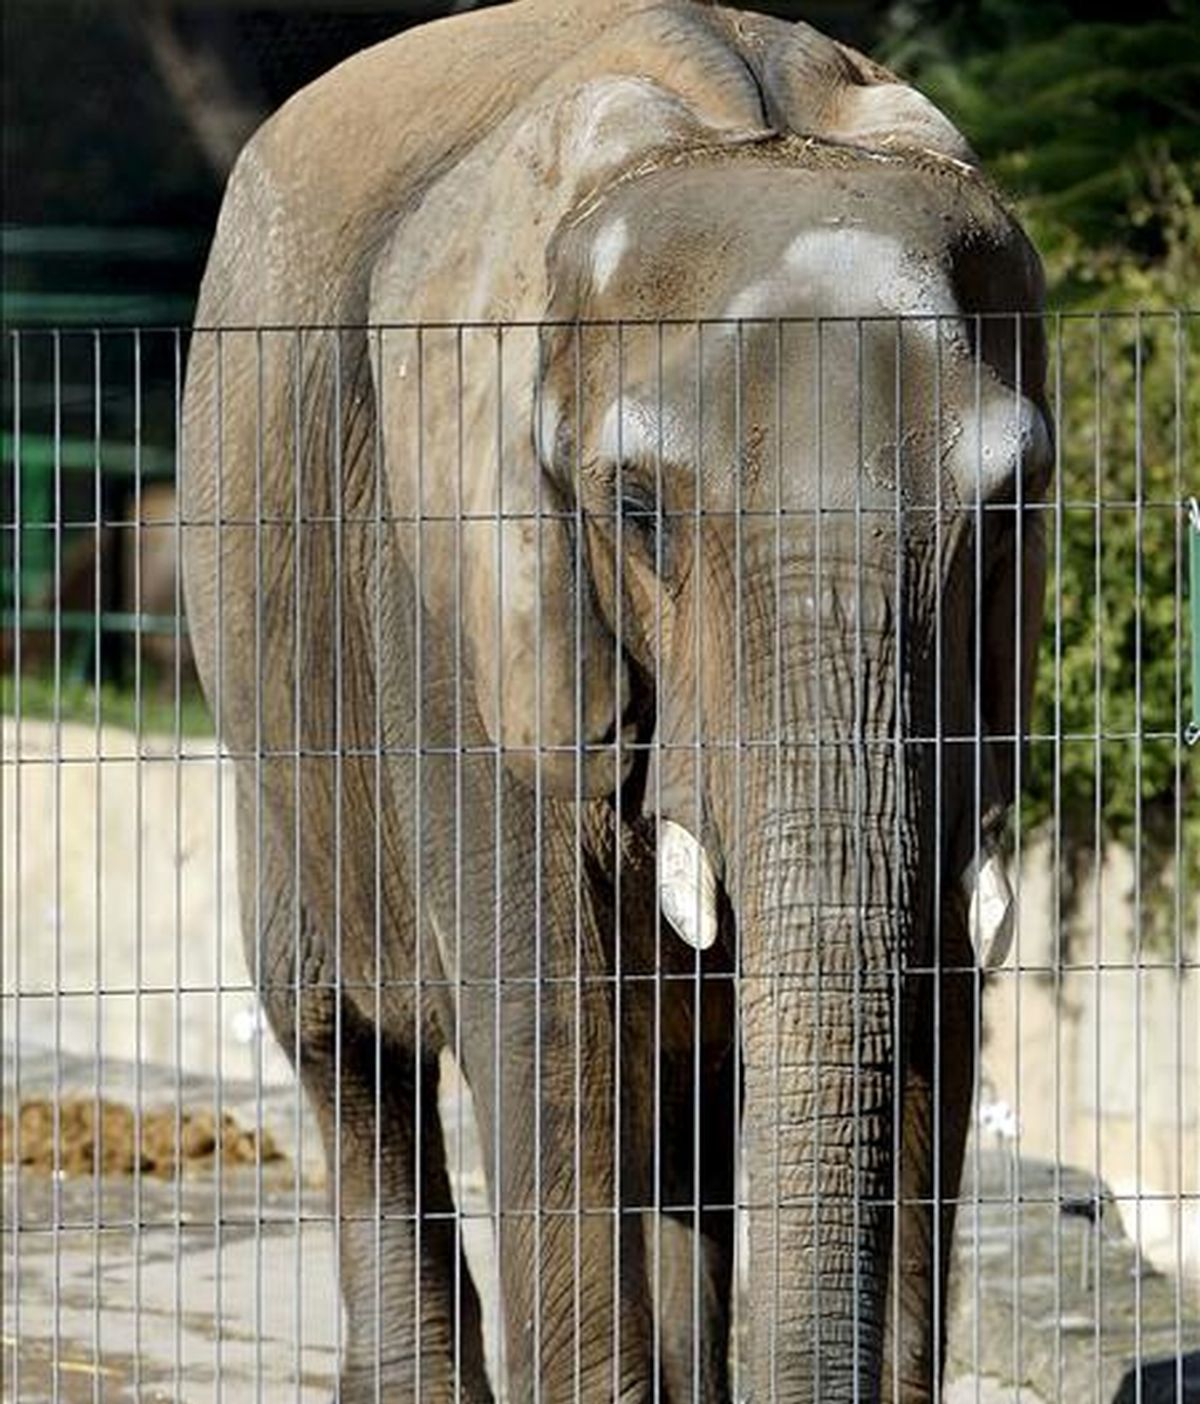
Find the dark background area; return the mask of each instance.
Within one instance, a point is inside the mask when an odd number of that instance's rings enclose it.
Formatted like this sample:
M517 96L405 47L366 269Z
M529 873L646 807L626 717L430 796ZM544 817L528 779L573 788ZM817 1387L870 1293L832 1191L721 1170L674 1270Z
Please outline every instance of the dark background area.
M186 321L225 175L242 142L262 119L293 92L350 54L418 23L473 7L469 4L401 3L386 6L359 0L323 5L245 0L6 0L3 11L4 320L25 325L104 322ZM847 41L869 46L885 6L871 0L761 6L783 14L799 14Z
M260 121L297 89L354 51L429 19L475 7L471 0L339 0L5 0L2 10L3 320L24 326L187 322L225 175L242 143ZM1137 216L1154 150L1176 162L1200 156L1200 5L1194 0L1143 0L1132 19L1128 6L1065 0L759 0L755 7L807 22L888 62L931 94L958 122L1008 190L1026 198L1043 250L1069 228L1092 247L1114 241L1143 258L1161 252L1161 221Z
M1050 306L1062 315L1061 542L1050 570L1061 637L1046 636L1035 731L1084 738L1077 746L1031 748L1027 788L1030 824L1058 815L1068 882L1101 847L1095 816L1103 812L1105 840L1140 841L1147 885L1175 862L1176 814L1186 816L1186 867L1200 877L1200 806L1191 772L1178 766L1173 732L1183 626L1178 501L1200 445L1200 401L1195 374L1200 253L1200 0L1141 0L1135 5L1072 0L755 0L751 7L806 21L880 59L932 98L961 128L1035 240L1047 269ZM150 502L170 530L177 403L189 322L226 171L248 134L292 92L352 52L411 26L473 5L396 0L4 0L0 6L3 134L0 251L0 672L8 711L15 622L21 621L26 710L71 711L63 679L127 688L152 672L153 643L182 637L173 578L154 599L144 578ZM1157 738L1136 750L1121 743L1098 773L1089 736L1098 724L1120 736L1142 729ZM186 657L167 649L163 667L186 678Z
M475 7L470 3L274 0L4 0L2 15L3 225L0 229L0 318L15 334L0 348L0 526L1 666L7 673L16 661L19 619L21 671L30 676L58 671L51 702L65 679L137 686L143 672L173 672L177 609L172 578L157 592L136 538L168 531L174 503L154 490L173 481L177 409L186 335L226 175L245 139L288 96L347 56L416 24ZM805 12L828 32L866 46L883 8L882 0L819 0Z

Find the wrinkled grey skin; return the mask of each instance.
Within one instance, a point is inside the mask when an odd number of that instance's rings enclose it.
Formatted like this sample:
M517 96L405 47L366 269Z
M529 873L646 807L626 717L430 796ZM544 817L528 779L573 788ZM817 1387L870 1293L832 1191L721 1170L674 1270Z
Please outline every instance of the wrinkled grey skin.
M1040 619L1043 553L1035 514L994 507L1037 499L1050 454L1039 329L972 315L1040 307L1038 261L943 117L881 70L803 27L698 6L527 2L419 30L358 57L294 99L250 144L231 180L202 295L191 356L185 417L185 583L197 664L237 768L242 901L248 954L275 1035L294 1056L321 1124L338 1197L348 1336L341 1399L487 1397L476 1294L458 1264L435 1093L439 1050L457 1049L475 1098L499 1242L510 1399L566 1399L727 1398L735 1151L741 1117L751 1210L743 1389L768 1399L930 1398L941 1372L947 1258L973 1079L974 971L960 879L982 831L1004 815ZM716 945L697 956L657 917L655 815L680 823L701 842L718 880ZM599 318L742 318L718 327L413 332L395 322ZM342 323L340 333L234 330L299 322ZM899 330L890 313L943 313Z

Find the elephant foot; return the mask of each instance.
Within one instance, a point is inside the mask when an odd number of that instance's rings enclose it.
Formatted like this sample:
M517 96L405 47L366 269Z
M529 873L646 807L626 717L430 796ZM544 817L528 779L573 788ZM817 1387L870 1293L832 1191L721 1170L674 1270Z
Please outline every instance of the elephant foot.
M934 1390L929 1380L925 1379L921 1382L902 1380L895 1386L886 1381L881 1389L880 1398L891 1404L928 1404L940 1397L940 1393Z
M331 1404L406 1404L410 1401L433 1404L493 1404L494 1397L485 1376L473 1370L464 1362L456 1385L454 1373L440 1362L426 1361L419 1377L411 1360L391 1361L384 1360L363 1365L344 1366L330 1399Z

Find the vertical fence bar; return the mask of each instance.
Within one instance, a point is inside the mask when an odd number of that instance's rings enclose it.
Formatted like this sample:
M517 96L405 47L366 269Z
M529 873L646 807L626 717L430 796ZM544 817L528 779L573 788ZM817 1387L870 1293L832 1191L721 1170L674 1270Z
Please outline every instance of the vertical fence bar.
M224 814L220 740L224 731L224 683L225 607L223 558L225 544L222 538L225 528L224 375L225 334L219 328L215 334L215 465L216 479L214 532L215 647L213 780L214 835L215 953L212 1010L215 1067L214 1122L219 1130L223 1115L223 1065L221 1044L224 926ZM223 1396L223 1285L222 1262L224 1205L222 1160L218 1150L214 1165L214 1194L213 1225L214 1277L213 1300L214 1319L213 1346L214 1398L219 1404Z
M819 856L825 853L825 763L827 749L836 764L838 738L825 736L825 690L822 670L825 665L825 602L833 603L832 585L827 596L824 563L825 514L835 509L826 506L825 336L827 321L819 316L816 320L815 382L817 441L817 499L815 513L815 552L814 585L817 603L814 612L814 650L817 663L815 694L815 776L813 806L815 818L815 851ZM818 1245L821 1240L821 1202L817 1191L822 1151L821 1117L813 1117L812 1179L813 1189L812 1204L806 1207L811 1214L813 1310L813 1399L820 1399L822 1388L822 1311ZM822 1078L822 1049L820 1033L824 1023L824 944L825 866L821 861L814 882L814 918L815 959L810 969L815 970L813 1020L817 1035L813 1042L812 1089L818 1089ZM780 997L776 985L774 1038L776 1047L775 1096L776 1126L781 1125L780 1060ZM778 1257L778 1206L781 1178L779 1138L777 1129L775 1178L776 1194L776 1309L777 1313L780 1272ZM778 1391L777 1360L772 1361L773 1390ZM782 844L782 826L776 840ZM778 636L782 653L782 633Z
M775 578L777 597L773 621L772 720L773 743L771 757L776 793L782 793L783 746L782 741L783 696L782 551L778 538L782 529L781 522L776 528L777 543ZM772 1299L777 1307L780 1296L782 1270L780 1257L782 1184L781 1177L781 1150L777 1133L772 1149L771 1199L772 1235L771 1263ZM780 1031L781 974L776 965L770 972L772 1024L772 1110L776 1127L780 1126L782 1103ZM769 1333L771 1400L776 1397L778 1389L778 1348L775 1329L771 1326ZM765 1213L767 1208L761 1201L763 1186L761 1180L751 1186L747 1211L751 1215ZM817 349L814 392L819 442L821 420L820 353ZM783 911L780 903L774 918L774 949L782 951ZM819 632L821 579L818 565L814 585L818 638ZM775 842L782 845L783 823L782 806L779 806L775 820ZM820 782L819 730L815 739L818 794ZM820 688L820 647L816 652L818 674L816 690L819 708ZM820 490L820 467L818 458L818 503ZM760 969L753 972L760 980L764 972ZM819 523L815 532L820 543ZM781 485L777 495L782 499Z
M425 450L425 341L422 327L414 332L416 365L415 405L416 423L416 484L414 522L414 649L415 653L414 726L414 831L417 850L414 862L415 961L414 1038L415 1047L414 1136L418 1165L424 1146L424 1135L442 1135L435 1099L431 1130L426 1131L424 1056L424 935L426 918L424 872L424 651L425 644L424 623ZM423 1175L416 1174L414 1196L415 1225L414 1320L414 1396L422 1398L423 1376L423 1312L421 1263L425 1244ZM435 1058L438 1050L430 1050Z
M582 804L584 751L582 640L583 622L584 517L579 493L574 494L574 579L580 583L574 598L574 801L574 915L575 919L574 940L575 962L573 987L575 1040L573 1075L573 1243L572 1248L573 1282L572 1319L573 1379L576 1404L582 1399L582 1167L582 1090L583 928L582 924L583 866ZM572 325L574 426L571 464L577 480L583 464L582 434L584 413L583 328L577 320Z
M1013 637L1019 641L1023 636L1023 584L1026 569L1024 452L1019 427L1023 408L1022 389L1024 376L1022 313L1012 313L1014 348L1014 379L1012 407L1016 445L1014 526L1015 530L1014 615ZM1014 1354L1020 1363L1022 1351L1021 1276L1022 1252L1020 1225L1023 1200L1021 1146L1023 1114L1021 1061L1018 1057L1015 1070L1015 1143L1013 1149L1014 1177L1014 1275L1016 1319ZM1024 965L1023 926L1021 914L1023 843L1020 800L1013 805L1014 851L1014 964L1017 975L1017 994L1014 1027L1015 1047L1021 1048ZM1021 796L1023 775L1024 705L1023 651L1019 644L1014 651L1014 682L1013 795Z
M1053 525L1054 532L1053 623L1054 634L1053 655L1053 787L1051 833L1052 879L1051 909L1054 926L1051 954L1054 1011L1063 1009L1063 953L1068 949L1059 926L1063 919L1062 867L1063 861L1063 597L1062 582L1064 538L1063 387L1063 326L1061 314L1055 314L1053 348L1053 402L1055 419ZM1063 1321L1062 1290L1063 1261L1062 1246L1062 1172L1063 1144L1061 1119L1062 1095L1062 1021L1056 1017L1054 1035L1053 1113L1054 1177L1054 1321ZM1054 1369L1056 1393L1061 1396L1064 1371L1061 1330L1054 1331Z
M454 885L454 946L453 999L455 1014L454 1060L457 1077L463 1077L462 1033L463 1011L462 954L463 946L462 895L463 891L464 713L463 679L464 655L463 615L466 601L463 570L463 537L466 506L464 474L465 434L463 407L464 385L463 327L458 325L454 331L456 430L455 474L456 478L454 541L455 560L454 681L454 772L455 800ZM463 1295L463 1220L461 1196L455 1205L455 1296L454 1369L456 1403L461 1398L462 1352L461 1327ZM462 1185L464 1157L462 1114L456 1117L455 1152L455 1184Z
M345 755L343 673L344 637L343 605L344 553L344 429L342 328L338 326L331 330L332 343L334 419L331 497L333 537L333 576L331 584L333 600L333 801L334 805L333 876L334 1137L332 1214L335 1262L342 1263L344 1202L343 1139L344 1018L345 980L343 912L343 812L345 788L344 759ZM347 1346L339 1301L333 1303L339 1376L346 1366Z
M534 1265L532 1313L533 1392L534 1404L540 1404L542 1396L543 1302L542 1294L544 1194L542 1178L543 1135L542 1114L543 1056L541 999L544 979L544 908L543 863L544 783L543 678L544 518L543 477L546 446L543 429L543 371L544 367L543 328L536 328L536 342L533 417L535 444L535 489L534 512L535 548L535 673L538 683L534 690L534 923L534 980L535 1002L533 1072L535 1095L533 1137L533 1259ZM497 1291L496 1361L503 1357L498 1345L503 1335L500 1319L500 1295ZM575 576L576 593L582 588L582 581ZM551 997L557 1002L557 989Z
M697 940L693 954L692 977L693 1025L696 1031L693 1049L692 1084L692 1203L693 1263L699 1255L699 1210L701 1186L698 1129L700 1122L699 1044L701 987L701 951ZM703 485L705 403L704 346L704 323L698 321L696 359L697 446L694 509L694 552L695 580L702 581L705 511ZM694 702L692 828L693 835L703 835L703 793L706 737L699 680L703 677L704 645L702 623L697 617L694 633L695 676L697 680ZM699 1332L698 1283L694 1269L692 1280L692 1358L693 1384L698 1380L696 1341ZM697 882L693 920L700 931L700 886ZM699 589L693 592L697 613L700 607Z
M502 1067L503 1047L504 908L503 903L503 758L504 718L503 669L495 668L495 679L492 763L493 847L492 937L493 951L493 1000L492 1059L493 1099L492 1193L494 1218L493 1317L496 1339L501 1335L501 1262L505 1231L504 1179L502 1157L502 1128L504 1108ZM496 414L493 428L496 478L495 517L495 567L497 584L493 623L497 658L503 657L504 607L504 535L505 527L503 397L504 388L503 365L504 346L503 327L498 325L493 331ZM507 1207L519 1241L523 1237L525 1204L518 1202ZM535 1029L540 1020L539 991L535 988L531 993L535 1004ZM534 1352L532 1380L540 1380L541 1362ZM540 1275L540 1264L535 1257L533 1266L534 1292ZM535 1106L541 1091L535 1075L534 1090ZM540 848L535 847L535 867L540 861ZM486 528L480 521L475 532Z
M894 322L893 407L894 421L894 545L895 555L893 585L896 638L894 646L896 662L894 687L895 729L893 748L897 793L892 840L895 849L891 893L894 910L899 911L902 898L900 860L902 852L906 746L903 673L905 630L904 580L901 555L905 529L904 518L903 336L905 319L898 315ZM903 1095L900 1087L893 1096L892 1121L892 1262L899 1264L903 1218ZM892 1294L892 1404L898 1404L901 1384L901 1273L897 1267L891 1272ZM892 989L896 1049L904 1047L904 1005L905 955L898 941L893 954ZM975 1342L975 1360L979 1353Z
M691 1048L690 1089L691 1105L690 1134L691 1184L689 1200L690 1220L693 1248L690 1256L689 1293L691 1350L689 1364L694 1399L699 1394L699 1373L700 1295L699 1258L702 1186L700 1128L702 1112L702 1093L700 1037L703 993L700 942L696 939L693 950L690 988L694 1034ZM692 830L695 835L703 835L703 782L699 773L704 763L702 758L697 768L696 801L693 814ZM701 884L696 882L692 893L693 917L696 931L701 930ZM700 756L704 757L706 747L711 744L722 745L726 737L710 733L699 736ZM715 330L713 339L721 354L729 327L720 324ZM717 510L713 515L714 528L719 534L725 524ZM735 425L735 457L740 448ZM740 592L740 582L735 582L735 598ZM705 383L701 368L701 386Z
M733 846L739 865L742 861L742 800L747 754L743 723L744 695L743 631L744 627L744 507L743 486L747 457L743 381L744 369L744 323L739 319L735 325L735 393L734 554L734 630L733 684L734 762ZM734 1266L731 1289L735 1302L738 1293L737 1262L738 1258L736 1212L730 1209L734 1233ZM736 1149L740 1137L735 1124L731 1129L734 1147L733 1200L737 1201L739 1160ZM699 1389L700 1331L698 1325L694 1332L694 1371ZM699 1199L700 1173L700 1149L699 1120L697 1116L696 1141L696 1181ZM701 1242L698 1236L693 1255L698 1299ZM733 966L733 988L736 993L739 938L736 933ZM697 1022L697 1065L702 1053L701 1023ZM778 368L776 364L776 397L778 393ZM775 485L778 492L779 476L775 474ZM780 570L776 552L776 574ZM703 841L703 830L696 834ZM736 1311L729 1314L736 1321Z
M741 987L742 935L739 923L733 922L732 1001L734 1024L732 1032L732 1071L730 1075L732 1119L729 1131L733 1147L731 1185L730 1226L732 1253L729 1324L734 1344L733 1394L737 1397L740 1354L739 1324L741 1249L739 1214L743 1169L740 1125L741 1049ZM735 576L738 581L734 663L735 719L734 823L733 844L737 866L732 878L734 890L744 892L744 800L748 749L744 723L746 668L743 639L745 610L740 583L745 579L745 509L742 468L740 464L736 484ZM775 422L775 460L774 489L777 512L775 537L776 609L780 598L782 513L782 324L775 320L775 368L772 409ZM739 450L744 453L744 426L739 398Z
M383 989L384 975L383 952L384 901L383 870L383 811L385 796L383 781L384 728L383 723L383 572L382 568L383 528L385 379L383 357L383 327L367 330L366 365L361 374L370 373L375 412L372 445L371 571L372 575L372 791L374 807L372 869L372 934L373 1077L372 1196L374 1219L373 1269L374 1325L374 1404L383 1404L383 1229L385 1214L382 1174L383 1134ZM418 1054L413 1059L414 1098L422 1077L419 1024L413 1042ZM413 1144L414 1186L420 1183L422 1147L419 1137ZM420 1315L414 1321L414 1338L420 1339ZM420 1278L420 1257L414 1258L414 1276ZM419 948L421 939L418 927L413 948ZM370 359L372 345L375 352L373 369ZM415 842L420 853L419 830ZM416 608L420 609L418 589Z
M745 477L748 454L745 413L743 321L737 321L737 355L735 415L736 465L734 484L734 548L735 602L733 680L734 703L732 841L737 867L731 873L726 859L726 883L738 891L745 891L740 879L743 868L743 814L745 775L748 764L749 747L746 732L746 672L744 655L746 530ZM732 1124L728 1127L732 1148L729 1193L711 1208L722 1215L728 1212L731 1236L730 1303L725 1327L731 1334L735 1377L740 1349L738 1337L740 1281L740 1253L738 1210L742 1169L738 1102L739 1072L739 973L741 954L741 933L735 921L732 931L730 978L733 997L733 1048L726 1056L732 1059ZM777 411L781 369L776 359L772 409ZM778 419L776 415L775 469L780 461ZM773 491L779 492L780 474L773 472ZM717 1066L715 1076L722 1079L724 1074ZM771 328L767 325L761 328L764 337ZM717 919L717 940L722 933ZM779 570L778 550L774 567ZM714 891L713 902L720 900ZM697 1244L697 1259L702 1248Z
M252 969L254 1016L251 1023L255 1102L256 1144L254 1202L254 1288L253 1311L255 1326L254 1376L256 1398L261 1399L263 1388L263 1254L262 1231L264 1209L262 1164L263 1124L262 1042L259 1036L259 1001L264 979L262 890L264 879L263 849L264 835L263 802L264 783L264 706L263 689L264 587L263 564L265 437L264 332L260 327L254 333L255 367L254 517L252 530L254 542L253 633L254 659L254 715L253 734L254 800L253 807L254 841L253 868L254 875ZM245 843L244 832L239 835L239 842Z
M135 1390L140 1384L142 1353L142 1270L144 1255L143 1222L143 1184L141 1158L144 1122L144 1096L143 1057L146 983L143 819L144 815L143 649L142 618L143 576L143 339L140 327L133 331L134 457L133 523L122 523L121 532L134 532L134 610L137 620L134 636L134 925L135 930L134 1031L135 1062L134 1127L134 1238ZM218 1065L218 1095L222 1086L221 1070Z
M855 421L855 459L853 513L854 553L854 720L851 737L854 759L853 811L854 819L854 923L852 1072L853 1090L853 1240L856 1245L862 1241L862 1051L862 989L864 956L863 875L864 773L871 741L865 714L864 661L862 625L863 587L863 517L864 413L863 324L861 316L854 319ZM862 1298L860 1257L856 1250L852 1266L854 1309L852 1319L852 1385L855 1404L862 1396L860 1302Z
M1143 399L1143 329L1140 311L1134 313L1134 478L1135 549L1134 554L1134 685L1135 689L1133 727L1134 767L1134 863L1133 886L1134 954L1134 1176L1135 1186L1134 1219L1135 1260L1134 1273L1134 1357L1138 1364L1134 1372L1135 1404L1141 1404L1143 1392L1142 1308L1143 1180L1142 1170L1143 1010L1143 952L1142 825L1143 738L1144 724L1143 689L1143 612L1145 607L1143 558L1145 485Z
M60 1226L63 1218L62 1126L61 1111L63 1075L62 1054L63 929L62 924L63 890L62 856L63 816L62 781L63 765L62 696L62 547L63 515L62 353L61 332L55 330L52 334L53 366L53 566L55 585L53 612L53 790L52 809L54 986L52 998L54 1082L52 1114L53 1142L53 1191L51 1201L51 1225L54 1274L51 1290L53 1331L51 1392L54 1404L59 1404L61 1377L61 1282L62 1270ZM140 1319L135 1298L135 1339Z
M1103 770L1103 662L1102 647L1104 615L1102 536L1104 513L1103 488L1104 456L1103 423L1104 321L1100 313L1093 317L1094 345L1093 375L1094 455L1094 524L1093 547L1094 629L1093 675L1093 753L1094 769L1093 850L1092 867L1096 876L1093 907L1093 975L1096 1016L1092 1050L1094 1107L1093 1158L1093 1216L1091 1226L1094 1310L1093 1359L1096 1404L1100 1404L1100 1364L1102 1357L1103 1276L1102 1271L1103 1235L1102 1161L1101 1142L1101 1062L1102 956L1104 945L1103 898L1104 819Z
M1184 575L1184 539L1188 540L1190 564L1195 563L1200 520L1186 518L1182 512L1177 515L1174 536L1175 555L1173 656L1175 685L1173 702L1174 738L1174 854L1173 949L1175 1048L1183 1050L1183 994L1186 963L1184 951L1184 898L1187 886L1184 858L1183 776L1185 733L1183 693ZM1183 1228L1185 1213L1184 1184L1184 1124L1183 1067L1176 1069L1174 1105L1176 1137L1174 1214L1174 1286L1175 1392L1177 1400L1184 1399L1183 1300L1184 1247ZM1181 505L1184 497L1183 466L1184 315L1177 310L1172 316L1173 466L1173 497ZM1200 630L1192 633L1192 721L1200 717ZM1193 570L1190 582L1192 593L1200 589L1200 574ZM1194 597L1188 602L1193 612L1199 607ZM1200 958L1200 948L1193 955Z
M612 1389L614 1398L619 1398L621 1385L621 1298L622 1218L624 1183L622 1171L623 1138L622 1133L622 1064L623 961L620 934L622 903L622 845L618 837L615 847L614 884L614 918L615 922L613 1000L613 1128L612 1283ZM614 595L615 615L613 668L619 691L622 661L623 594L622 590L624 546L621 509L623 480L625 393L625 335L623 322L616 323L616 408L617 440L614 524L616 562ZM613 760L617 836L621 833L621 726L619 715L616 721Z
M293 743L292 750L292 789L293 823L291 863L292 937L292 995L296 1009L291 1053L295 1074L293 1117L297 1155L293 1181L293 1221L296 1262L295 1274L293 1375L295 1387L295 1404L301 1404L304 1320L303 1303L303 1215L301 1158L304 1144L303 1052L304 978L302 959L303 911L301 893L302 856L303 702L304 651L302 630L304 530L306 514L303 499L303 433L304 337L299 327L292 332L293 388L293 504L292 541L293 545L292 596L293 633L292 686Z
M93 705L95 770L95 796L93 814L96 836L96 853L93 895L95 914L95 936L93 962L94 1067L93 1100L94 1126L102 1126L104 976L103 955L104 918L103 898L104 842L103 838L104 746L102 727L102 702L103 668L101 647L103 506L102 481L102 335L97 329L92 335L92 366L93 434L92 453L94 526L93 613L93 645L95 664L95 684ZM101 1193L102 1157L97 1155L94 1167L92 1209L96 1230L93 1242L92 1282L93 1300L93 1357L98 1366L101 1358L101 1294L102 1198ZM102 1377L98 1370L93 1379L93 1400L98 1404ZM177 1224L182 1217L177 1211Z
M943 1185L941 1173L942 1139L941 1100L942 1015L943 883L941 862L935 865L933 879L932 943L929 954L930 982L932 989L932 1187L930 1212L932 1223L930 1259L932 1266L931 1358L937 1361L944 1308L941 1279ZM942 685L945 648L945 627L942 591L935 596L934 619L934 824L933 852L940 855L944 850L945 817L943 807L945 756L945 726ZM934 559L940 567L945 555L945 508L941 467L946 446L943 423L943 325L940 314L934 317L935 356L934 397L935 486Z
M173 968L172 1011L174 1068L172 1146L174 1174L173 1193L172 1388L177 1397L182 1387L182 1333L183 1183L182 1151L183 989L184 982L182 873L183 867L182 659L183 615L182 577L184 514L182 484L185 455L183 420L183 351L181 330L176 328L173 335L173 427L175 446L174 558L176 564L174 586L174 699L172 772L174 881L173 906ZM97 576L94 600L100 602L99 552L97 547ZM97 837L99 870L100 798L97 794ZM99 611L97 607L96 659L99 672ZM100 500L100 481L96 481L97 505ZM97 677L97 708L101 688Z
M650 1193L651 1216L650 1273L651 1297L656 1308L651 1319L650 1356L653 1367L654 1404L662 1404L662 940L662 905L658 897L658 841L655 833L654 912L654 1063L650 1094L651 1113L654 1124L654 1144L650 1159L651 1188ZM662 415L664 411L662 377L662 321L654 323L654 696L661 717L662 703L662 537L664 533L664 509L662 505ZM655 725L653 749L650 760L655 826L662 811L662 755L658 737L661 728Z
M13 558L14 618L14 715L12 752L14 905L13 1004L12 1030L16 1054L13 1072L13 1112L18 1139L21 1132L22 1080L22 1012L24 894L22 881L23 863L23 723L22 646L24 496L23 485L24 472L22 426L22 334L14 329L10 334L12 351L13 431L13 492L14 514ZM23 1212L21 1175L14 1174L12 1190L12 1317L14 1336L11 1383L15 1397L20 1398L22 1321L21 1260Z
M971 870L977 880L983 864L983 708L983 617L985 518L983 474L983 439L982 350L985 325L982 315L975 315L974 324L973 384L972 389L976 430L974 450L975 469L973 567L974 605L972 743L972 815ZM975 951L972 963L973 1008L972 1019L972 1054L976 1087L972 1099L973 1116L971 1129L973 1237L972 1280L974 1311L972 1325L972 1364L978 1381L980 1370L980 1222L981 1180L980 1176L978 1096L982 1059L982 992L981 951ZM975 1389L976 1404L980 1393L978 1382Z

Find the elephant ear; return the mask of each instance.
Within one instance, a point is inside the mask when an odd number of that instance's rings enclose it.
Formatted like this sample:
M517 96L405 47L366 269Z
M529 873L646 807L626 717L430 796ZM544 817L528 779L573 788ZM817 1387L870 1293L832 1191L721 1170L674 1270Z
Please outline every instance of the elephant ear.
M1025 512L1019 535L1006 512L1003 526L989 526L984 540L984 560L988 562L980 607L981 692L978 706L987 746L987 767L993 780L985 787L982 820L985 833L996 832L1015 801L1021 759L1029 726L1043 616L1047 568L1045 536L1040 512Z
M417 412L411 351L393 336L377 369L385 451L396 509L446 521L466 515L459 539L447 538L446 559L462 546L461 576L430 563L422 568L422 596L434 617L450 619L460 612L480 722L514 774L561 796L607 794L624 778L604 744L619 734L629 697L629 673L598 606L583 535L577 531L570 478L547 471L555 446L542 440L544 349L534 327L508 329L501 352L495 332L442 333L440 354L426 357ZM370 319L374 323L537 323L550 304L554 234L563 222L651 152L741 132L739 103L719 84L710 123L689 96L649 77L667 60L651 46L640 76L581 77L576 84L536 98L455 163L397 227L371 273ZM435 464L461 465L461 471L431 471ZM413 434L414 413L421 414L420 436Z
M886 70L802 23L796 23L768 49L763 60L762 79L768 115L777 129L880 151L896 150L932 154L974 166L977 160L965 138L933 103Z
M1005 961L1014 932L1014 899L1002 850L1001 831L1016 796L1019 766L1028 729L1042 619L1046 564L1044 534L1039 513L1026 513L1019 538L1006 513L1004 524L984 531L986 568L978 617L981 670L978 719L982 742L977 800L970 801L971 821L957 826L956 861L966 899L970 937L982 969L994 969ZM979 824L973 823L977 803Z

